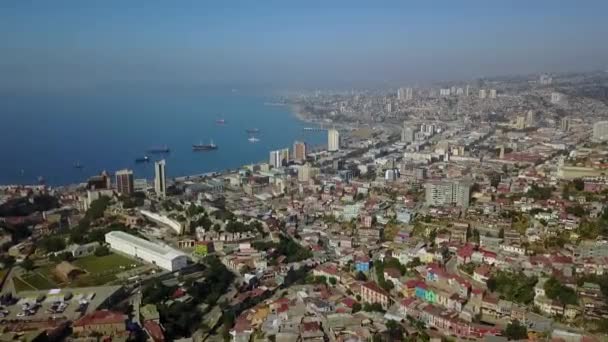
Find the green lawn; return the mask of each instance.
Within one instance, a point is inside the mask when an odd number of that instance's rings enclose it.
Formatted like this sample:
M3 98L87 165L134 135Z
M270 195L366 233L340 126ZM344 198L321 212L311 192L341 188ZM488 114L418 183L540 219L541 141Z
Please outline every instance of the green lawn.
M16 292L37 290L33 287L29 285L19 278L17 277L13 277L13 282L15 289Z
M38 267L32 271L13 278L14 284L17 291L42 290L64 287L68 286L73 287L98 286L107 284L116 280L116 275L133 268L132 265L140 266L141 264L134 260L118 254L110 254L102 257L90 256L74 260L72 264L87 272L81 275L71 284L61 283L54 276L53 271L56 265L50 264Z
M131 268L131 265L140 265L140 263L134 260L118 254L111 254L100 257L94 256L95 255L74 260L73 264L78 267L93 275L110 273L115 274L125 271Z
M58 286L51 278L49 274L41 273L37 272L37 269L31 272L22 276L20 279L39 290L57 288Z

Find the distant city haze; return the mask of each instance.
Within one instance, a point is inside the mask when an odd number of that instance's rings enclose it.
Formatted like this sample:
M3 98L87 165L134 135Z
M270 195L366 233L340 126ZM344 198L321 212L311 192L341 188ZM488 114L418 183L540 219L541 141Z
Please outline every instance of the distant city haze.
M60 91L120 84L173 86L208 85L283 87L354 87L411 84L440 80L467 79L498 75L604 69L608 66L608 43L607 1L510 1L499 4L495 1L382 1L322 1L316 2L268 1L213 2L201 1L33 1L5 0L0 6L0 91L9 92L27 90Z

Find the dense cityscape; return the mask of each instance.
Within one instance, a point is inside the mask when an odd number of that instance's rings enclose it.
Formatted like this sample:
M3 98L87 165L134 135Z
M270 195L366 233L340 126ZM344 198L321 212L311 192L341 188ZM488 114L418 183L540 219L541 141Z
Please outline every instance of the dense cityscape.
M313 148L305 141L294 141L292 146L269 152L268 161L219 172L173 178L166 176L172 165L159 154L154 156L155 179L143 179L129 169L94 174L84 183L54 187L41 184L0 186L1 297L0 314L1 340L140 341L501 341L605 341L608 328L608 72L538 74L440 83L424 88L405 85L396 89L299 91L276 99L316 130L327 131L327 146Z

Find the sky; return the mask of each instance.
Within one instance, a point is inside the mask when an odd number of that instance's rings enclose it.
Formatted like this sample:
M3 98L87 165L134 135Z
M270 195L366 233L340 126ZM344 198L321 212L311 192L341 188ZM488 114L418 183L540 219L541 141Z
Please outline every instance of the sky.
M604 69L608 68L608 10L608 1L513 0L509 1L432 1L288 1L204 1L106 0L102 1L60 0L47 1L1 0L0 5L0 90L40 89L69 89L114 84L169 85L203 84L208 85L290 87L362 87L387 84L416 84L430 81L472 79L486 76Z

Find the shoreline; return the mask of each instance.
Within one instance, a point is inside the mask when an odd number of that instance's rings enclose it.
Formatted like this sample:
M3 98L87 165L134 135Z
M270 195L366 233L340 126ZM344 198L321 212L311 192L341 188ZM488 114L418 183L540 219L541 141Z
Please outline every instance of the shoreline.
M248 165L264 162L263 158L262 160L245 162L235 167L229 167L218 170L210 170L206 172L200 172L191 174L177 175L173 177L166 177L169 179L175 181L184 181L201 179L203 175L208 176L220 176L232 173ZM8 189L9 188L34 188L39 189L43 188L50 189L57 189L83 186L87 182L86 181L74 182L70 182L59 184L39 184L34 182L30 183L12 183L0 184L0 188ZM313 119L304 111L302 106L292 103L287 102L282 104L292 117L303 123L318 126L322 124ZM149 182L150 178L146 177ZM264 105L268 105L268 103L264 103ZM277 106L275 103L273 106Z

